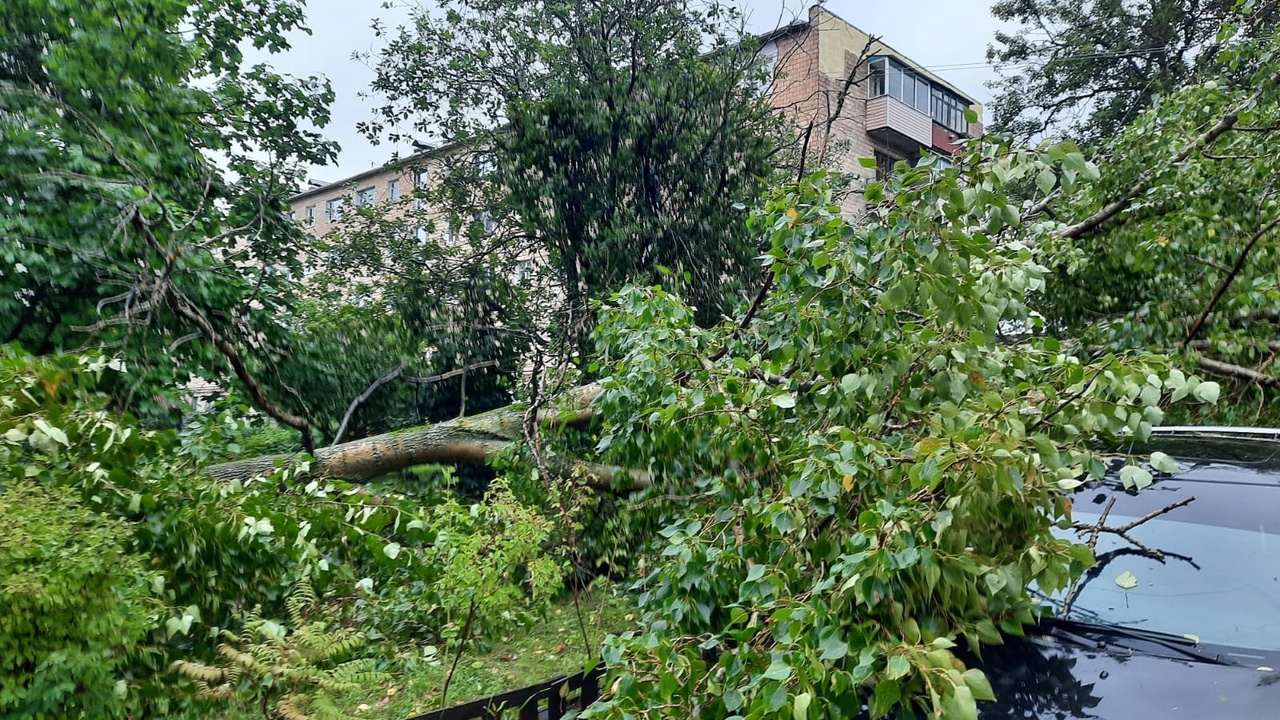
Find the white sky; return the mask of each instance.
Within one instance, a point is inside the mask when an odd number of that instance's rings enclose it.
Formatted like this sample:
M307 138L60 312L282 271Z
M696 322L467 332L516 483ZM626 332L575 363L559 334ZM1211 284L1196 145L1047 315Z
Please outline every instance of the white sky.
M402 3L383 0L307 0L307 23L313 35L296 34L289 53L268 60L278 71L295 75L324 74L331 82L337 97L332 107L332 121L322 132L341 145L337 167L314 168L311 177L331 182L384 163L396 151L406 155L411 148L385 144L374 146L355 129L358 121L371 119L374 102L358 97L375 76L372 69L352 59L352 52L378 49L381 42L369 26L374 17L393 28L409 16ZM825 7L866 32L878 36L911 59L933 71L984 103L991 97L984 83L994 75L985 65L985 51L999 24L989 13L989 0L829 0ZM739 0L748 13L752 30L765 31L807 13L808 4L794 0Z

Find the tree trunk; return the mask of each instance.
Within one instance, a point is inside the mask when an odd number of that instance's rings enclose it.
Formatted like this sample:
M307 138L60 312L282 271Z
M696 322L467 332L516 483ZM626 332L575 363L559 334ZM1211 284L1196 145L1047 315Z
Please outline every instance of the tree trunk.
M474 416L459 418L431 425L397 431L318 449L310 470L310 475L337 477L359 482L396 470L427 463L482 462L522 441L526 404L513 404ZM590 421L595 415L592 401L600 389L595 384L571 390L558 409L540 411L540 421L547 426L577 425ZM592 485L611 486L618 482L629 488L645 487L652 481L646 472L575 461L560 464L559 470L584 474ZM279 464L300 460L301 454L267 456L209 466L206 472L220 481L241 480L272 473Z

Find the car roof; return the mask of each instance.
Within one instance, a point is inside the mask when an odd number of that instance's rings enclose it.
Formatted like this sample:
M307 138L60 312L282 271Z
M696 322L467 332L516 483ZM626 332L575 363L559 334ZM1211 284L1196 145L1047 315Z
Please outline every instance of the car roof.
M1150 487L1140 490L1123 490L1118 470L1129 461L1120 456L1112 463L1106 480L1102 483L1089 483L1072 494L1075 513L1100 513L1114 495L1117 501L1111 512L1113 516L1139 518L1189 497L1196 500L1169 513L1168 520L1280 534L1280 442L1265 439L1216 436L1204 434L1160 435L1146 445L1112 448L1119 456L1146 455L1156 451L1167 453L1179 462L1182 471L1172 475L1158 475Z

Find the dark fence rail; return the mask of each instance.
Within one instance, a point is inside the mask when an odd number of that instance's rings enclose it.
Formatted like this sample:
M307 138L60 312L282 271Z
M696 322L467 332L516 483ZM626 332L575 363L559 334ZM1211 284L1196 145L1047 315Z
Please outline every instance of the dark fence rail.
M411 717L407 720L517 720L560 720L567 711L585 709L599 698L600 691L599 684L604 672L602 666L598 665L585 673L559 677L551 680L451 707Z

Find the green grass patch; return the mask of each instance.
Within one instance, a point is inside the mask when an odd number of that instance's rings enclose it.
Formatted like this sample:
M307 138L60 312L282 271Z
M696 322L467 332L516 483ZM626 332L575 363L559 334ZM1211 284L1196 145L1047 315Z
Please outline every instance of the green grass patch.
M599 585L593 594L580 594L581 625L571 596L553 604L545 615L531 618L502 636L473 638L462 651L448 690L447 704L454 705L538 683L558 676L581 672L598 661L601 644L606 634L622 632L635 624L631 598ZM338 707L349 716L374 720L396 720L440 709L443 684L455 657L451 648L401 647L389 669L395 677L387 683L336 698ZM246 707L225 713L226 720L246 720L263 717Z

